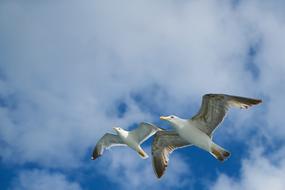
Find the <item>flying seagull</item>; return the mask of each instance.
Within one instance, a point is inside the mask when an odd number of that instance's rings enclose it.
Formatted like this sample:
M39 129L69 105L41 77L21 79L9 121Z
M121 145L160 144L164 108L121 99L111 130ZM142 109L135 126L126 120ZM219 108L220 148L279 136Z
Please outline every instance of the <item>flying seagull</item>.
M154 134L159 130L161 130L161 129L149 123L141 122L137 128L131 131L128 131L123 129L119 127L115 127L113 128L117 135L106 133L97 143L93 151L93 155L92 155L91 159L94 160L102 155L105 148L106 149L110 148L113 146L128 146L134 150L139 153L139 154L143 159L148 158L148 156L140 146L142 143Z
M192 145L194 145L212 154L217 160L223 161L230 156L230 152L229 152L212 141L212 137L215 130L223 120L227 112L230 107L247 108L253 105L260 104L262 100L222 94L205 94L203 98L201 107L199 111L195 116L190 119L183 119L173 115L167 116L161 116L160 119L168 121L175 131L159 131L155 136L152 145L153 167L158 178L162 176L168 164L168 156L174 149Z

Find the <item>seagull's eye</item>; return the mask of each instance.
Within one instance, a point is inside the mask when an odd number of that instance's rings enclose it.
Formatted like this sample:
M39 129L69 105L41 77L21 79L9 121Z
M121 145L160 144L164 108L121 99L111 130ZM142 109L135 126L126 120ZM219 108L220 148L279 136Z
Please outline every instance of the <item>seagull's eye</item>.
M173 116L169 117L172 119L175 117Z

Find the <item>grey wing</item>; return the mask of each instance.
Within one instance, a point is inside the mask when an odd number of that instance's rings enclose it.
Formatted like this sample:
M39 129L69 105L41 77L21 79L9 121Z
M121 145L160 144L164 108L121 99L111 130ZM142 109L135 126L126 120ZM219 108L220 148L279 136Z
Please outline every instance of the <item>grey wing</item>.
M144 142L146 140L151 136L161 129L152 124L144 122L143 122L139 124L139 128L138 126L137 128L130 132L137 141L140 144Z
M204 132L208 135L211 136L213 132L216 128L223 120L227 112L230 107L247 108L253 105L254 105L258 104L262 102L261 100L236 96L221 94L207 94L203 96L202 104L200 109L198 113L193 117L190 119L194 122L197 122L197 125L200 130Z
M99 157L103 154L104 149L107 149L113 146L125 146L124 142L116 135L108 133L106 133L97 143L93 151L92 158L90 159L94 160Z
M186 141L179 136L176 132L172 131L159 131L154 135L154 140L152 144L152 162L153 168L155 173L158 178L162 177L168 165L169 160L169 156L175 149L180 148L187 146L188 146L192 145Z

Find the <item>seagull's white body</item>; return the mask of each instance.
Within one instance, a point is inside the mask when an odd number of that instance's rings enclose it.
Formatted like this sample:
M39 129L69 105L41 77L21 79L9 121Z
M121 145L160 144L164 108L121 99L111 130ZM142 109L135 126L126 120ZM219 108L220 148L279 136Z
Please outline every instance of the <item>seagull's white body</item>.
M185 140L194 145L209 152L210 150L210 148L213 143L210 137L204 133L196 127L194 122L187 120L179 118L177 118L177 124L173 125L173 126L178 134Z
M117 129L117 133L120 139L128 146L134 150L140 153L141 152L143 152L144 153L143 149L140 146L141 142L139 142L135 136L128 131L121 129L119 132ZM140 154L143 158L148 158L148 154L147 156L146 152L144 156L143 156Z
M170 117L172 126L182 139L188 142L188 143L198 147L208 152L216 158L222 161L231 154L230 153L212 141L211 135L208 135L204 132L200 130L201 125L202 124L194 120L189 120L180 118L176 116L168 116ZM163 116L162 119L164 118ZM223 156L226 155L228 156Z

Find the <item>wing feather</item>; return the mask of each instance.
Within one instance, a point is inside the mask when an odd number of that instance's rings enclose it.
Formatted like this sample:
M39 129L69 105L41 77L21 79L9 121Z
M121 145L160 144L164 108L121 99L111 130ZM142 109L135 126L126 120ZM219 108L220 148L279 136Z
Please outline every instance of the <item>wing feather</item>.
M191 121L196 122L196 126L208 135L211 136L213 132L216 128L223 120L226 115L227 112L230 107L244 108L248 108L253 105L256 105L262 102L262 100L243 97L229 95L223 94L207 94L203 96L202 104L201 107L199 111L195 116L191 118Z
M168 165L169 160L169 156L175 149L184 147L186 146L190 146L191 144L186 141L179 136L176 132L172 131L159 131L154 135L154 140L152 144L152 160L153 168L155 173L158 178L162 177Z
M151 136L155 134L157 131L161 130L161 129L152 124L144 122L140 123L139 127L138 127L129 133L134 136L134 137L137 141L140 144L144 142L146 140Z
M111 148L113 146L125 146L126 144L122 141L120 137L116 135L108 133L106 133L97 143L93 151L92 158L90 159L94 160L99 157L103 154L105 148L106 149Z

